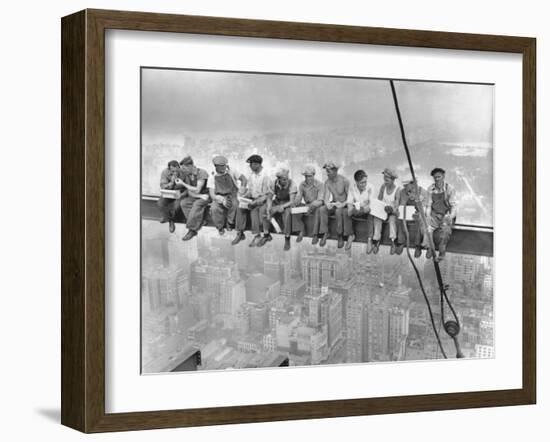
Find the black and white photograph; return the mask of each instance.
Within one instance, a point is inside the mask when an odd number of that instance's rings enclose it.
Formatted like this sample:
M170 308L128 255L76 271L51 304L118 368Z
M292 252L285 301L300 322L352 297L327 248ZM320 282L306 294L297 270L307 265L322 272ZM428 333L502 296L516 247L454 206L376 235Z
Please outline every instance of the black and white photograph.
M407 361L494 358L493 215L494 84L448 82L426 79L373 78L141 67L141 374L209 370L272 369L333 364L399 363Z

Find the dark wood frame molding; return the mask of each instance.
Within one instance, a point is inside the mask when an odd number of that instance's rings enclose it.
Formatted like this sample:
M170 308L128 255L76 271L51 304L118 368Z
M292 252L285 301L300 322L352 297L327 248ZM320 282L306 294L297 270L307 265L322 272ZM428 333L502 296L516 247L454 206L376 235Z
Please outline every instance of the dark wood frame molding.
M62 401L61 420L63 424L84 432L97 432L317 418L528 404L536 402L536 57L536 40L532 38L302 23L100 10L85 10L62 18L62 306ZM522 54L523 73L523 293L523 385L520 389L292 403L110 414L105 413L105 204L105 120L105 86L104 81L105 29L119 29L319 41L514 53Z

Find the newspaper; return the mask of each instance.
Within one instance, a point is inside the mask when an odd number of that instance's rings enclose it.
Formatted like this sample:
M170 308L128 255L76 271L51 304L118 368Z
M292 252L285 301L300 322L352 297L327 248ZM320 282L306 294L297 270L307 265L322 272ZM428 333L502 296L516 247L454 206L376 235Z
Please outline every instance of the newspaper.
M160 190L160 195L164 198L172 199L176 199L180 198L181 194L179 190L161 189Z
M306 206L299 206L301 207L297 207L291 208L291 214L303 214L308 212L308 207Z
M253 200L248 198L242 197L238 197L239 204L239 208L246 209L250 208L249 207L249 205Z
M413 215L414 214L416 210L414 206L407 206L406 213L406 221L412 221L414 220ZM401 205L400 205L398 209L399 209L399 219L404 219L405 213L405 209L404 211L405 206Z
M370 210L371 208L370 214L377 218L381 219L382 220L386 220L388 216L388 215L385 210L385 208L386 204L383 202L377 199L372 199L370 202Z

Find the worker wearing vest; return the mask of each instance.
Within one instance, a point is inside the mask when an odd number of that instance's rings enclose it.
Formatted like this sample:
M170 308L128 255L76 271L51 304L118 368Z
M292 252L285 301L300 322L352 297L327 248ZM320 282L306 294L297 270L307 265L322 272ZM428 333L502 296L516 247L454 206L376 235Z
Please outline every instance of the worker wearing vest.
M303 170L304 181L298 186L296 198L294 204L295 207L306 206L308 210L307 213L292 214L292 227L299 232L297 237L296 242L301 242L305 234L304 216L313 215L314 219L314 224L312 234L313 241L318 241L319 225L320 220L317 212L323 204L324 188L323 183L315 178L316 171L314 165L306 165Z
M427 209L426 213L428 226L428 232L433 238L434 245L439 251L438 259L440 260L444 258L446 251L446 247L452 233L452 227L456 218L457 212L457 208L456 191L451 185L445 182L445 170L438 167L431 171L434 182L428 189ZM425 257L432 258L432 252L429 247Z
M212 202L211 207L211 214L214 225L222 236L227 228L230 232L235 226L235 222L238 205L238 197L239 187L246 188L246 179L244 175L230 169L227 158L218 154L212 159L215 170L212 174L212 178L209 182L209 191Z
M285 238L284 251L290 250L290 238L292 231L292 219L291 208L296 198L297 191L297 187L293 180L289 179L289 170L286 168L280 168L276 173L276 179L273 186L272 192L268 195L267 206L267 210L266 214L269 219L274 218L280 224L282 224L282 228Z
M390 254L395 254L397 246L396 244L397 232L396 224L398 211L398 207L400 192L400 188L394 183L398 176L394 170L389 168L385 168L382 173L384 179L384 183L381 187L378 196L378 200L382 201L385 205L385 211L388 215L387 220L389 227L389 236L391 243ZM380 218L374 217L373 251L374 254L378 253L381 238L383 221Z

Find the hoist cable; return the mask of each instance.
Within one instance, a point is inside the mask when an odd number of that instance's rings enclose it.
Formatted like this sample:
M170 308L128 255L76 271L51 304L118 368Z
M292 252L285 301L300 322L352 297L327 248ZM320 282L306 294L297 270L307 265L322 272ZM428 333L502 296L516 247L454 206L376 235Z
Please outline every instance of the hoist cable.
M412 176L415 194L415 205L420 218L422 228L428 240L428 246L430 249L440 292L441 318L446 333L453 339L457 353L457 358L463 357L457 337L460 331L460 323L457 315L446 293L446 289L441 274L439 263L436 257L434 244L432 236L428 231L426 217L420 200L419 189L415 174L410 152L406 138L398 101L396 92L393 80L389 80L399 125L402 140L409 165L409 168ZM444 302L446 302L454 316L455 321L445 321L444 312ZM421 287L422 285L420 275L417 273ZM428 301L428 305L431 314L431 308ZM406 220L402 221L406 224ZM436 332L434 327L434 333Z
M416 274L419 284L421 290L425 300L428 310L432 327L434 333L439 347L445 359L447 359L447 356L443 348L438 330L437 331L434 319L430 303L426 293L420 273L410 253L409 247L410 241L408 228L406 222L406 210L407 206L405 204L404 209L404 219L400 221L402 221L405 233L406 239L406 252L409 260Z

